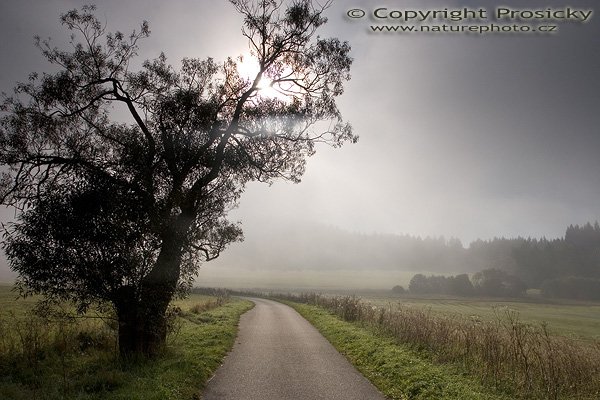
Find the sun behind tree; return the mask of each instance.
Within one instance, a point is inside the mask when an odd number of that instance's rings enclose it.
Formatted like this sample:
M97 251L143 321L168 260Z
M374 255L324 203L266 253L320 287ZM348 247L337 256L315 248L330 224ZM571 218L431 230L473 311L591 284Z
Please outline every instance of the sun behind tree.
M75 302L81 312L98 303L113 306L119 321L119 346L122 356L133 353L156 354L166 339L166 310L175 293L185 293L196 277L200 263L217 257L229 243L242 239L240 226L225 219L229 210L236 205L246 182L282 179L298 182L318 142L336 146L357 139L342 118L335 101L349 77L350 61L348 43L316 37L315 31L326 22L323 13L329 5L316 6L309 0L296 1L286 7L281 2L232 0L232 4L245 18L243 34L249 39L250 53L260 66L254 78L242 77L234 57L220 64L212 60L184 59L180 71L167 64L165 55L146 61L138 72L128 68L136 54L138 41L150 35L147 23L130 35L105 32L92 7L69 11L60 20L74 35L70 51L57 50L44 41L38 44L45 57L60 71L31 77L28 83L18 85L13 96L4 99L0 124L0 163L5 167L1 186L2 204L17 208L17 221L6 228L4 248L23 294L42 293L50 300ZM112 113L114 104L123 104L129 112L130 123L117 122ZM286 98L260 96L264 78ZM326 130L319 130L321 121L330 121Z
M250 82L252 82L258 74L260 70L260 67L256 59L248 55L246 56L242 55L236 59L238 73L242 79L246 79ZM283 101L290 101L289 97L278 92L272 87L273 81L266 76L262 76L256 85L257 90L256 95L261 97L270 98L276 98Z

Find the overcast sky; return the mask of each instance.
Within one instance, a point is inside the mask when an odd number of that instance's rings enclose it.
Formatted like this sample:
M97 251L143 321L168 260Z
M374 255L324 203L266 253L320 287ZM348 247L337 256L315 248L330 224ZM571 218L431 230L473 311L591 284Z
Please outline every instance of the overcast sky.
M395 10L485 8L492 15L495 7L491 1L443 1L413 2L393 0L337 0L327 13L329 22L320 34L350 41L353 59L352 78L339 102L345 118L352 123L361 141L338 150L321 147L310 161L302 184L249 185L233 218L242 221L247 236L259 237L264 230L288 229L301 221L305 225L320 224L360 233L395 233L455 237L467 244L474 239L497 236L561 237L567 225L600 220L600 15L593 15L588 22L546 23L558 26L556 34L386 34L369 32L370 18L352 19L345 16L348 9L364 9L368 14L380 6ZM109 30L129 31L148 19L153 34L141 45L140 60L155 57L163 50L175 66L182 57L212 57L218 60L244 53L248 47L240 33L241 19L227 1L171 0L107 0L98 3L98 13L107 21ZM10 91L16 81L26 79L28 72L44 70L48 66L33 45L33 36L52 37L58 44L68 36L58 23L60 13L87 3L73 0L2 0L0 16L0 90ZM503 1L506 7L534 9L594 9L595 1ZM475 25L495 22L490 14L490 21L462 23Z

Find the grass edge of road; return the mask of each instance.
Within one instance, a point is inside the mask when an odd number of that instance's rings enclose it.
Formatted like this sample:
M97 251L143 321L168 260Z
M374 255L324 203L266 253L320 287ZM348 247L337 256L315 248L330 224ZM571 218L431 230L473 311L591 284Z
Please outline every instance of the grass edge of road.
M0 352L0 398L13 400L77 398L83 400L99 399L116 400L182 400L199 399L202 391L233 345L237 336L240 317L255 305L250 301L233 298L218 306L212 304L216 298L192 295L186 302L175 302L178 308L177 329L168 340L168 345L162 355L150 360L132 360L124 362L117 357L111 349L96 349L92 347L85 351L76 350L81 333L95 338L101 330L98 324L88 325L87 320L81 325L68 326L73 335L63 336L53 325L47 327L50 331L40 347L40 356L32 364L17 347L10 353ZM74 351L61 352L57 345L64 336L69 347L75 347ZM31 317L23 312L14 320L29 323ZM33 328L28 325L17 323L22 327ZM39 336L41 327L34 333ZM79 328L85 329L78 333Z
M461 371L457 366L436 364L427 359L426 355L412 349L408 346L400 345L392 339L360 325L343 320L320 307L286 301L281 301L293 308L308 321L369 380L388 398L402 400L408 399L481 400L506 400L511 397L493 391L477 382Z

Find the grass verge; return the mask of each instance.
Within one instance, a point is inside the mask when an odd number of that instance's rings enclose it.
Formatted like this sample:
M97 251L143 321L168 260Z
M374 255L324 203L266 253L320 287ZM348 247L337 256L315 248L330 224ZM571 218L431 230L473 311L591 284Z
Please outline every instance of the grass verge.
M437 365L447 366L477 381L495 393L504 393L513 398L533 400L586 399L600 399L600 343L575 340L567 337L551 335L545 323L538 326L522 322L515 310L497 310L496 319L490 321L477 318L467 318L458 314L439 315L399 304L379 307L363 302L355 296L328 296L311 293L298 294L279 294L274 297L295 302L321 307L344 321L355 323L383 338L389 338L396 343L414 349Z
M318 329L349 361L385 395L392 399L414 399L475 400L510 399L499 393L490 393L490 389L485 387L470 379L455 366L437 365L428 359L427 355L398 344L392 339L355 323L347 322L320 307L290 302L286 302Z
M93 338L99 326L87 326L88 333L82 336L81 326L67 328L74 330L69 335L56 331L40 342L35 355L15 345L13 351L0 354L0 398L13 400L62 399L154 400L197 399L206 382L218 367L235 340L239 318L246 311L252 307L252 303L233 298L215 309L199 312L204 306L198 306L198 302L215 301L207 296L198 297L194 303L193 295L189 307L181 307L175 333L170 336L168 346L163 355L156 359L126 362L118 361L114 349L92 345L84 349L80 347L82 338ZM33 332L40 327L27 327L29 334Z

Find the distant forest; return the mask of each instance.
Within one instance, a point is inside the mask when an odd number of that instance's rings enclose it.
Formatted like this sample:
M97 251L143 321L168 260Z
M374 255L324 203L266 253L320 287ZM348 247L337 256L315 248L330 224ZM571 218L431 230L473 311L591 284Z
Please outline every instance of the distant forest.
M255 270L288 272L293 271L338 273L342 282L346 273L371 271L379 275L386 272L407 272L409 277L417 273L428 279L425 283L420 275L416 281L424 284L412 285L413 291L424 293L468 294L498 296L523 296L527 289L539 289L547 297L590 299L600 300L600 228L599 223L569 226L563 237L555 239L509 238L496 238L489 240L477 240L464 247L459 239L439 237L417 237L408 235L355 233L329 226L298 223L253 232L248 230L245 241L227 251L220 261L227 267L235 267L240 271ZM466 275L451 283L449 276ZM412 288L403 282L405 292Z
M526 290L531 288L540 289L543 296L553 298L566 298L586 300L600 300L600 227L597 222L593 224L569 226L563 238L550 240L544 239L518 238L514 239L496 238L487 241L477 240L465 249L455 240L413 238L422 250L412 254L421 260L415 260L424 270L435 271L463 271L472 275L443 276L417 274L413 277L408 288L411 293L433 293L463 295L517 296L524 295ZM394 291L401 292L405 289L397 286Z

